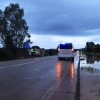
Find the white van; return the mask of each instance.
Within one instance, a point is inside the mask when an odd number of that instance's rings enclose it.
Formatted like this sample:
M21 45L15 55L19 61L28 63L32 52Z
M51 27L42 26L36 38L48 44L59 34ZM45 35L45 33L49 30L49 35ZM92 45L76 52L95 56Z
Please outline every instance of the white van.
M74 52L74 48L72 43L66 43L64 44L59 44L57 50L58 48L58 60L62 59L63 58L68 58L66 59L71 58L73 61L74 59L74 54L75 56Z

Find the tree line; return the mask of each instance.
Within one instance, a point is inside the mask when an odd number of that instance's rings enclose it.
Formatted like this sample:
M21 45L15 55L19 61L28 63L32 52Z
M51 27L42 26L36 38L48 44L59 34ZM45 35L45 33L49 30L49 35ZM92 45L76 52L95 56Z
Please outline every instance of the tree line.
M22 17L24 17L24 9L22 8L20 8L19 4L15 3L16 4L10 3L12 4L8 4L10 5L6 7L5 8L3 12L0 8L0 41L4 49L5 47L6 51L11 53L11 55L17 55L16 47L17 48L23 48L23 46L25 43L26 42L32 43L30 39L31 36L30 35L28 32L28 28L26 20ZM27 39L25 42L26 37Z
M85 50L88 52L100 52L100 44L97 43L96 45L94 42L86 42Z

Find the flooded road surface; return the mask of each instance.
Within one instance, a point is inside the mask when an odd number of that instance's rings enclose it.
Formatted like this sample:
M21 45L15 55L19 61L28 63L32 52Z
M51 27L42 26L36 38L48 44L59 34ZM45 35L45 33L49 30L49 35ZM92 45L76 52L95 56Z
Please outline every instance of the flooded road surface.
M43 57L31 59L19 60L14 61L2 62L0 64L0 100L67 100L74 100L76 84L76 70L78 58L76 57L74 61L74 62L70 60L62 60L58 61L57 56L53 56L49 57Z
M80 60L80 81L81 85L80 90L80 100L100 100L100 56L93 56L87 55L83 55L83 58L85 58L85 60Z

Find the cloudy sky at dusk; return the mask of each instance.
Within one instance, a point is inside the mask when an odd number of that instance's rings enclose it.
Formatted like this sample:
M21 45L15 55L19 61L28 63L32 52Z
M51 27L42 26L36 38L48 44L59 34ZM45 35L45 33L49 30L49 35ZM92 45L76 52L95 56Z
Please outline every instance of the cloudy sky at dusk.
M100 4L100 0L0 0L0 9L2 10L11 3L17 3L21 6L19 7L24 9L24 19L26 20L28 27L29 25L29 29L28 31L31 36L31 41L32 39L33 43L32 45L37 45L43 48L49 49L50 48L57 48L57 45L60 43L71 42L74 44L74 48L84 48L86 44L86 42L91 42L91 41L95 43L100 43Z

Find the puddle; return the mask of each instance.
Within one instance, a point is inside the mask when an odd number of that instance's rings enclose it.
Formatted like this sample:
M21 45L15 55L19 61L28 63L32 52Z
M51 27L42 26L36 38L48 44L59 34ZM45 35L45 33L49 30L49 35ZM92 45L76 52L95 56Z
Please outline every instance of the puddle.
M100 74L100 57L96 56L84 55L85 60L80 60L80 69L82 70L79 70L85 74L94 74L92 75Z

